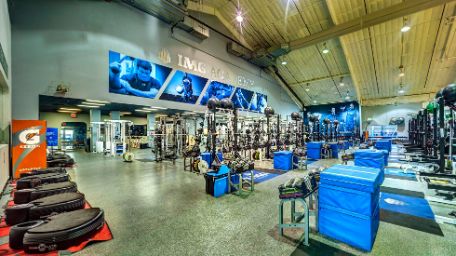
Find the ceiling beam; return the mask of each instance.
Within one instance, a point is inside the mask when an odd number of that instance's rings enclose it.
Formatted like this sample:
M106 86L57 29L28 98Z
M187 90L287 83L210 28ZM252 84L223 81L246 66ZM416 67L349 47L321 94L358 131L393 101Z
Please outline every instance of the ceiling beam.
M389 105L399 103L421 103L430 101L434 99L436 92L431 92L433 93L428 93L418 94L408 95L393 97L382 98L372 99L363 99L362 104L362 106L370 106L385 105Z
M383 23L387 21L405 16L424 10L451 2L456 0L408 0L381 10L364 15L358 18L342 24L336 25L328 29L315 34L288 42L288 46L291 51L321 43L329 40L335 38L358 31L362 29ZM269 47L268 52L271 53L283 47L283 45Z
M300 81L293 83L288 84L291 86L293 86L302 85L308 83L316 82L320 81L327 80L331 79L335 77L338 78L352 75L349 73L343 73L341 74L336 74L329 76L319 77L307 80Z
M243 46L251 51L253 51L253 47L250 45L248 43L244 38L240 32L232 25L232 22L227 21L217 9L213 7L206 4L202 4L191 1L188 1L187 6L187 10L198 12L214 16L221 22L230 33L236 37L236 38L242 45Z

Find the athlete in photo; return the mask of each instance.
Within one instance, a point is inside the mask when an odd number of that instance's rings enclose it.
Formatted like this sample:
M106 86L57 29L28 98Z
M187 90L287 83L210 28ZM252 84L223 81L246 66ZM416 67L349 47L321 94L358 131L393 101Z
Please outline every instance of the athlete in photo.
M142 97L153 98L156 96L161 86L160 82L151 76L152 70L152 65L150 62L138 59L134 59L134 72L122 75L120 78L121 68L121 64L118 62L114 62L110 64L110 71L109 80L110 90L115 93L128 94Z

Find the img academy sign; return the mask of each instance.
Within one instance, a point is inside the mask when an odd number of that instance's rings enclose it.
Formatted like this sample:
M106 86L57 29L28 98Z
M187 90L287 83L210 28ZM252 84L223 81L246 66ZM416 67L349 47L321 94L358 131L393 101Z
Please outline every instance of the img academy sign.
M244 87L250 87L254 85L254 81L245 77L241 75L235 75L231 76L229 72L218 67L214 67L214 66L209 69L205 63L180 54L178 54L178 61L177 66L178 66L184 69L199 73L206 77L210 78L210 79L234 85Z

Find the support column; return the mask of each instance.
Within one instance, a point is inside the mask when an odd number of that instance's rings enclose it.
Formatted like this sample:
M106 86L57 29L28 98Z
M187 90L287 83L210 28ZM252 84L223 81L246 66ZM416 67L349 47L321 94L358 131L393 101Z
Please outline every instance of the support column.
M149 136L151 130L153 130L155 126L155 114L151 113L148 113L147 116L147 131L148 141L149 147L152 147L153 141L152 137Z
M120 120L120 111L112 111L111 110L110 115L111 120Z
M95 146L96 141L98 141L100 134L98 133L98 129L92 129L93 127L91 124L90 134L90 152L95 152ZM90 112L90 122L101 122L101 111L98 109L91 109Z

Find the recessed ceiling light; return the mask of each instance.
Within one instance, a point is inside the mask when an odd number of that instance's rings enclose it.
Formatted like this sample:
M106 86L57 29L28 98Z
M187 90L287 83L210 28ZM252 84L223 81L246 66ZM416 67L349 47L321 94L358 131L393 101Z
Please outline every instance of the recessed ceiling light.
M153 112L150 110L138 109L134 110L137 112L141 112L148 113Z
M90 99L86 99L87 102L98 103L109 104L110 102L109 101L97 100Z
M82 104L87 105L89 105L102 106L106 105L105 103L101 103L93 102L83 101Z
M63 107L59 108L59 110L72 111L81 111L81 109L75 108L68 108Z
M287 61L282 61L281 64L283 65L287 65Z
M77 107L90 108L98 108L101 106L89 105L80 104L76 106L79 106Z
M57 110L57 112L62 113L75 113L75 111L63 110L59 110L61 109Z

